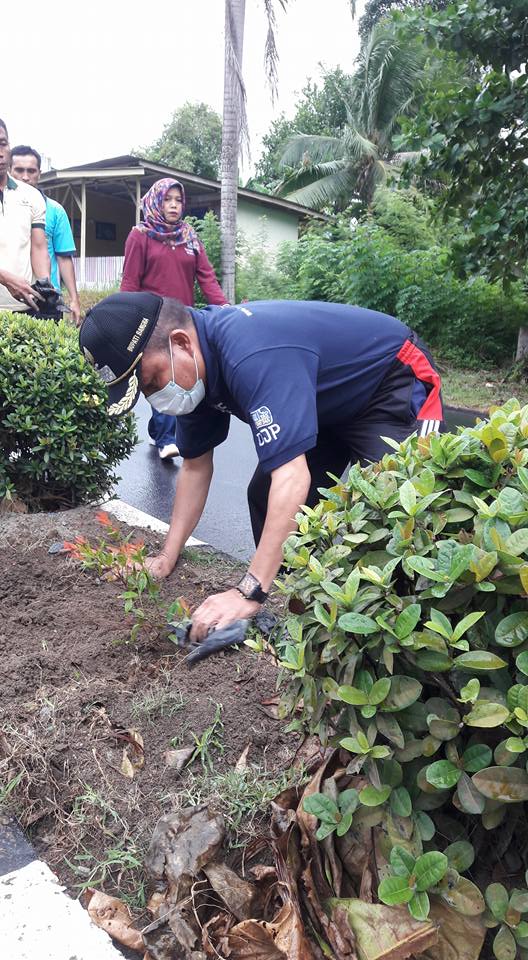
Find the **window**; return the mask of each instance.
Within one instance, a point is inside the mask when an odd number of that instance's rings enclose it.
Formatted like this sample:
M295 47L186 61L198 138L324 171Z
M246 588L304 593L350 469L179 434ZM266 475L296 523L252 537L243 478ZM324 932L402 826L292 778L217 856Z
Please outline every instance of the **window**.
M95 220L95 228L96 240L100 240L110 242L116 242L116 224L114 223Z

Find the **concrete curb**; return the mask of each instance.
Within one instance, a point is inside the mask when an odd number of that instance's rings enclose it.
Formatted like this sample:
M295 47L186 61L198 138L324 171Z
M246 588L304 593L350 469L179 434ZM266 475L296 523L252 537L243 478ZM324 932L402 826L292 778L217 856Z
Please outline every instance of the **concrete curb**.
M117 948L109 935L92 923L88 913L77 900L71 898L46 863L38 859L15 821L0 822L0 926L3 957L10 960L100 960L123 960L124 953ZM123 522L165 534L169 529L168 524L118 499L114 499L101 504L102 508ZM192 536L186 543L190 546L207 545Z
M119 499L113 499L103 503L102 506L104 510L114 515L117 519L132 525L150 529L156 532L166 534L170 526L163 521L136 508ZM188 546L208 545L204 542L191 536L185 544Z

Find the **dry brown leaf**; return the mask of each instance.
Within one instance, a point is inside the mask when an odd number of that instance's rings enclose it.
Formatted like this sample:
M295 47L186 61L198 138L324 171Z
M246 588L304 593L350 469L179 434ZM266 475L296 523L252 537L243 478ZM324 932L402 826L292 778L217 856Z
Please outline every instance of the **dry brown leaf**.
M345 917L354 935L359 960L400 960L423 953L438 943L438 925L433 921L416 921L410 915L406 907L386 906L382 904L370 904L357 899L332 899L327 904L331 910L331 917L341 925Z
M143 738L140 732L133 728L131 728L126 731L130 737L131 745L134 750L134 756L130 759L135 770L140 770L144 765L145 759Z
M8 497L6 496L0 499L0 514L14 513L19 514L28 512L28 507L22 500L15 496Z
M100 891L89 889L87 893L87 908L89 916L95 924L103 929L114 939L133 950L142 951L144 947L141 932L133 927L133 921L128 908L123 902Z
M249 751L251 746L251 742L247 744L247 745L240 756L235 765L235 771L242 772L247 769L247 762Z
M147 909L154 917L158 917L161 906L166 903L167 890L163 891L155 891L150 897L147 903Z
M294 756L292 764L293 767L298 767L302 765L307 772L312 773L330 756L331 749L322 747L320 740L317 736L313 735L306 738L297 750Z
M442 900L434 898L431 903L430 917L439 924L439 932L438 943L423 953L429 960L478 960L480 955L486 931L481 917L464 916L456 911Z
M127 752L126 747L123 751L123 755L122 760L120 767L120 771L123 775L129 779L133 779L135 772L134 766L131 762Z
M164 756L165 764L176 772L181 771L187 762L188 762L194 751L194 747L183 747L183 748L167 750L165 751Z
M316 955L310 942L306 936L301 918L292 903L288 901L281 909L272 922L250 920L244 921L233 928L227 938L232 960L314 960Z
M230 868L226 864L219 861L212 861L203 867L203 871L206 875L211 885L237 920L242 920L251 918L253 914L253 907L257 892L255 885L242 879Z

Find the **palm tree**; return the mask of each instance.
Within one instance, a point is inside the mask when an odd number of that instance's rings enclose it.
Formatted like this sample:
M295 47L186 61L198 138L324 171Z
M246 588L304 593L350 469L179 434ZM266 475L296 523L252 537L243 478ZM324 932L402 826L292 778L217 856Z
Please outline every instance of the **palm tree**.
M246 112L246 96L242 70L243 43L245 12L245 0L225 0L225 41L223 127L221 165L221 227L222 249L221 267L224 292L231 303L235 300L235 257L238 167L239 156L248 145L248 132ZM267 17L268 27L265 48L265 70L273 98L276 91L278 55L275 39L276 16L275 11L277 2L285 11L288 0L263 0ZM353 17L355 13L356 0L348 0Z
M288 140L280 161L288 171L276 192L296 202L316 208L328 205L346 206L354 196L370 204L376 186L386 178L388 163L394 155L394 137L398 130L398 118L413 111L421 85L426 55L422 48L401 40L387 25L381 24L374 29L366 45L362 48L349 89L341 91L346 102L348 121L340 137L326 137L298 134Z
M246 95L242 69L243 43L245 15L245 0L225 0L225 43L223 123L221 165L221 224L222 252L221 267L224 292L231 303L235 300L235 253L237 209L238 166L239 156L248 146L248 131L246 111ZM276 90L278 54L275 39L275 28L276 24L274 0L264 0L268 23L268 28L265 49L265 68L273 97ZM286 7L287 0L278 0L282 8Z

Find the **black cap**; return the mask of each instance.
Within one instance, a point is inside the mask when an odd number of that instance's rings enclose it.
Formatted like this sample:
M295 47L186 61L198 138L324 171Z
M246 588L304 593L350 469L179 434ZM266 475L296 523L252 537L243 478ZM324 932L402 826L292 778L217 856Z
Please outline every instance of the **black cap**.
M89 310L80 329L79 342L81 351L107 385L109 396L109 414L116 417L130 411L137 401L140 391L137 368L149 339L156 325L163 302L162 298L154 294L143 292L120 292L102 300Z

